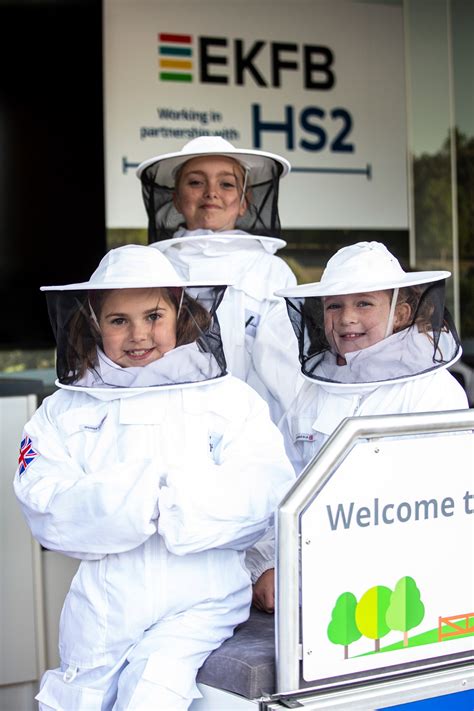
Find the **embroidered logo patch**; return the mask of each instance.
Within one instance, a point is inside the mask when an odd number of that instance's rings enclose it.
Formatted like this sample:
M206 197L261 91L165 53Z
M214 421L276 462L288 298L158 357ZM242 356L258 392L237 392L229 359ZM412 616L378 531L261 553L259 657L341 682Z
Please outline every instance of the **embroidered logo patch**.
M247 309L245 311L245 334L255 338L257 334L257 329L259 325L260 319L260 315L257 313Z
M306 441L310 442L314 441L315 437L313 433L303 433L301 432L296 434L296 438L295 436L296 441Z
M19 468L19 476L21 477L28 467L34 460L40 454L34 450L32 446L32 442L29 436L25 435L20 445L20 450L18 462Z
M97 432L100 430L103 424L106 419L107 415L105 415L100 422L96 425L91 425L85 424L80 426L81 428L82 429L86 431Z
M209 449L210 453L215 453L216 448L218 447L220 443L222 438L222 434L214 432L209 433Z

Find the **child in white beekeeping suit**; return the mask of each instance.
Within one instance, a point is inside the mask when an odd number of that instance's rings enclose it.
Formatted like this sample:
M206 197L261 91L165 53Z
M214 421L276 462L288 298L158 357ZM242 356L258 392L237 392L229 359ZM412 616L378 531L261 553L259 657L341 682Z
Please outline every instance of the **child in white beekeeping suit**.
M275 290L296 285L295 276L285 262L274 254L287 243L277 237L280 231L278 208L279 179L289 173L290 165L283 157L263 151L237 148L221 137L204 136L189 141L180 151L157 156L143 162L137 169L149 222L149 241L167 256L179 273L188 279L224 279L230 284L218 311L227 363L231 373L251 385L268 403L272 418L276 424L290 404L302 382L296 345L283 300L274 294Z
M343 419L350 416L438 411L467 408L468 403L465 391L447 369L462 355L459 339L451 317L445 306L445 281L451 274L446 271L404 272L397 259L380 242L362 242L340 249L328 262L320 282L278 291L287 301L288 311L299 345L301 369L306 381L281 423L288 452L298 475Z
M277 292L287 300L288 313L298 342L301 366L305 382L280 424L288 454L298 475L317 453L344 418L359 415L378 415L468 408L465 391L447 370L462 354L453 321L444 306L446 271L404 272L397 259L379 242L361 242L339 250L329 261L319 283L304 284ZM253 558L264 553L268 569L262 578L260 591L261 609L272 611L274 603L274 572L268 562L273 558L274 540L267 533L265 545L248 553Z
M269 418L265 402L245 383L227 374L215 311L226 287L185 282L157 249L131 244L108 252L88 282L44 288L57 344L58 391L46 399L25 427L14 488L32 533L44 547L82 560L62 609L59 647L62 667L45 672L37 698L42 711L186 709L199 694L195 682L196 672L209 654L233 633L234 627L247 618L251 599L251 580L242 562L246 551L268 527L274 510L294 478L279 431Z

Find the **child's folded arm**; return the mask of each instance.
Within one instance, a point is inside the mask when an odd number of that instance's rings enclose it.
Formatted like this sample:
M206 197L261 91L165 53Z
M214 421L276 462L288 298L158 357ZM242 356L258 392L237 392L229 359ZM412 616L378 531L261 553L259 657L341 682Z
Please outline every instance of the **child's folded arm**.
M117 553L135 548L156 532L156 506L159 490L159 474L153 461L137 460L117 464L112 462L110 466L86 473L69 454L61 440L61 434L45 414L43 405L26 425L24 434L31 442L30 458L26 468L17 470L14 481L15 492L34 537L46 548L59 551L78 558L98 558L108 553Z
M211 463L183 479L179 472L168 472L167 487L161 488L159 530L170 552L184 554L214 548L230 548L242 550L252 546L271 525L273 514L278 504L294 480L294 472L286 456L281 435L268 417L266 405L256 396L250 415L241 422L238 434L235 429L225 440L219 463Z

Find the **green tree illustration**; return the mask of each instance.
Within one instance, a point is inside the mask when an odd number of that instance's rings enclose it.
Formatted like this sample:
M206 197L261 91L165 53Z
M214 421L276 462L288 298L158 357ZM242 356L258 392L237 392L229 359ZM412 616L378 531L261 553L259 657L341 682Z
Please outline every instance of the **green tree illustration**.
M386 612L390 603L392 592L390 589L384 586L374 586L365 592L357 604L355 616L357 627L363 635L375 641L375 651L378 652L380 648L380 639L388 633L390 629L385 620Z
M403 641L404 647L408 647L408 631L420 624L424 617L425 613L425 607L421 600L420 592L413 578L405 576L398 581L392 594L389 606L386 615L386 622L392 630L403 631Z
M332 611L331 620L327 629L327 636L332 643L344 646L344 659L348 659L348 648L351 643L356 641L362 636L355 622L355 613L357 604L357 600L353 593L349 592L344 592L338 597L335 605Z

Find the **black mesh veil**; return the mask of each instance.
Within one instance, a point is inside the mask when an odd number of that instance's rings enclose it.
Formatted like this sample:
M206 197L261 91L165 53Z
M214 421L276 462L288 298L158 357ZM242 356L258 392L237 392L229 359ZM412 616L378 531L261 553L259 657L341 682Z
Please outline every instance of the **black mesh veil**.
M144 168L140 175L142 186L142 194L148 218L148 233L149 243L172 238L177 230L186 227L183 216L177 211L173 204L174 186L160 184L158 177L160 163L156 162ZM246 193L248 207L244 214L237 219L235 229L242 230L254 235L278 237L281 229L278 207L279 179L283 168L273 160L270 178L254 184L250 179L250 186Z
M226 375L226 364L216 312L225 292L226 286L161 287L161 291L177 311L176 348L158 360L144 367L121 368L111 363L111 367L103 367L107 359L102 352L103 346L98 320L101 299L112 290L52 290L46 292L48 311L57 346L57 374L59 382L64 385L83 385L97 387L132 387L185 384L214 379ZM115 371L122 371L123 378L115 380ZM138 380L134 377L138 372Z
M400 288L398 292L397 304L408 303L410 307L410 316L408 322L378 343L349 355L347 368L336 367L336 355L326 335L324 319L324 297L319 296L297 297L285 297L289 317L298 342L301 370L305 376L318 380L349 383L395 380L426 372L454 362L460 354L460 341L452 318L445 306L445 280ZM389 296L393 296L393 290L388 290Z

